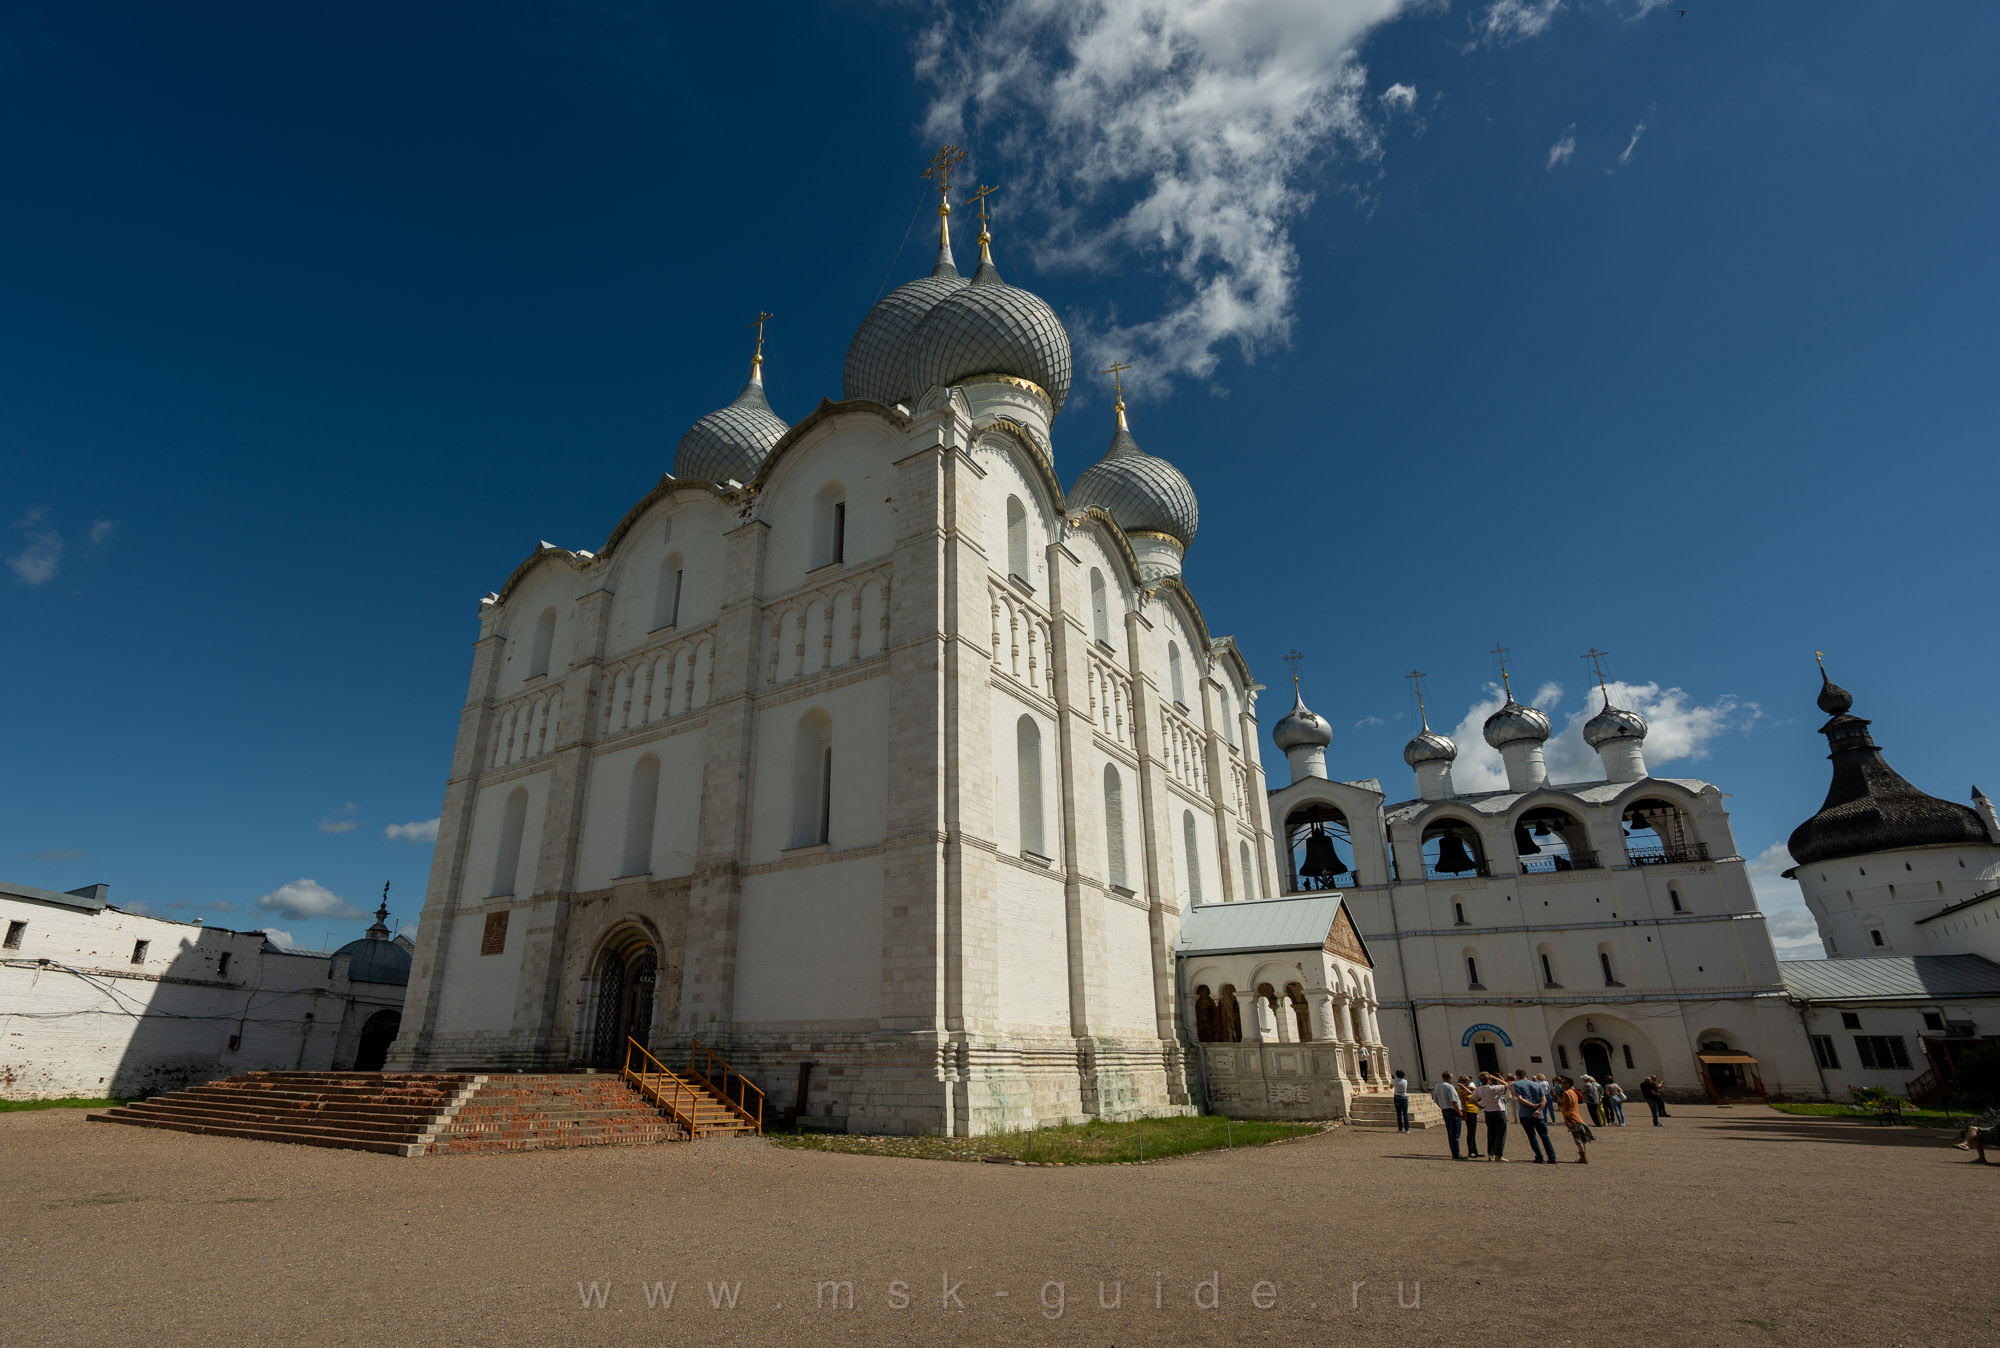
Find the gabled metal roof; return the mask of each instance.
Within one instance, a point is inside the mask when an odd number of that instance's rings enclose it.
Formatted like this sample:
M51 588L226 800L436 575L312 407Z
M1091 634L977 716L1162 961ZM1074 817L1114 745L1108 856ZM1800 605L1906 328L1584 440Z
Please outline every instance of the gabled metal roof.
M88 912L98 912L108 906L106 896L108 886L100 884L86 886L77 890L65 892L48 891L35 887L12 883L0 882L0 897L20 898L59 905Z
M1874 999L1925 999L2000 996L2000 964L1975 954L1948 955L1899 957L1892 956L1780 962L1778 967L1785 986L1794 996L1815 1001L1844 1001Z
M1183 917L1175 952L1185 955L1323 948L1328 939L1342 905L1341 895L1331 892L1192 906Z

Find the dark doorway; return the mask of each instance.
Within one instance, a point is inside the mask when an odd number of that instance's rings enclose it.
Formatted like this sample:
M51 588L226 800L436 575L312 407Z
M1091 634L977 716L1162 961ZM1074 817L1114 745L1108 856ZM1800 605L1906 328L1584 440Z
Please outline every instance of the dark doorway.
M1489 1042L1478 1042L1473 1045L1479 1072L1499 1073L1500 1069L1497 1044Z
M1581 1048L1584 1072L1600 1081L1612 1075L1612 1062L1610 1045L1604 1041L1593 1039L1583 1041Z
M364 1022L352 1071L381 1072L386 1062L386 1057L400 1030L400 1012L392 1008L375 1012Z
M597 985L597 1015L590 1062L599 1068L616 1069L624 1065L627 1038L635 1040L643 1047L648 1046L658 961L656 949L648 943L641 943L606 952L600 963Z

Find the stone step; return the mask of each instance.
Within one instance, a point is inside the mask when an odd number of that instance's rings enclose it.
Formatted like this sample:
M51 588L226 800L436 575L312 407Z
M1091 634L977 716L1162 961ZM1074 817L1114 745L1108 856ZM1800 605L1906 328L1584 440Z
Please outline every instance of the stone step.
M236 1125L214 1122L197 1122L168 1117L133 1115L116 1110L86 1115L88 1121L120 1123L212 1136L223 1136L262 1141L345 1149L406 1156L417 1154L422 1144L418 1142L389 1139L348 1137L303 1130L274 1131L248 1124Z
M402 1119L379 1121L324 1118L302 1118L250 1110L226 1111L163 1101L143 1101L106 1112L119 1114L118 1121L161 1119L232 1126L252 1126L275 1132L305 1131L362 1138L413 1141L428 1130L429 1119L415 1120Z

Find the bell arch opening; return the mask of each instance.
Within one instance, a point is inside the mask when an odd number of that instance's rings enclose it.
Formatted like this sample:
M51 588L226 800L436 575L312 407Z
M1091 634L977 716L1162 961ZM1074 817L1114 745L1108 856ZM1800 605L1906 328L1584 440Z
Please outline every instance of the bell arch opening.
M1286 828L1294 891L1318 891L1359 885L1359 876L1355 870L1353 842L1348 822L1343 812L1330 804L1312 803L1297 808L1287 817Z

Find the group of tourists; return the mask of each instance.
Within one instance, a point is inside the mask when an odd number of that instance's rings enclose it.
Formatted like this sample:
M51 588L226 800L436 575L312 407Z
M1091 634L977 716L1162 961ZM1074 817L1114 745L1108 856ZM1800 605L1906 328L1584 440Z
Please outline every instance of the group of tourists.
M1440 1108L1453 1160L1480 1159L1479 1124L1483 1116L1487 1159L1504 1163L1510 1121L1527 1135L1535 1164L1558 1162L1549 1128L1560 1118L1577 1150L1576 1163L1588 1163L1587 1145L1595 1140L1593 1126L1624 1126L1625 1090L1614 1078L1531 1075L1518 1068L1511 1078L1499 1073L1443 1073L1432 1095ZM1663 1084L1657 1076L1644 1079L1639 1091L1652 1112L1655 1127L1666 1114ZM1393 1083L1399 1131L1409 1131L1408 1082L1399 1070Z

